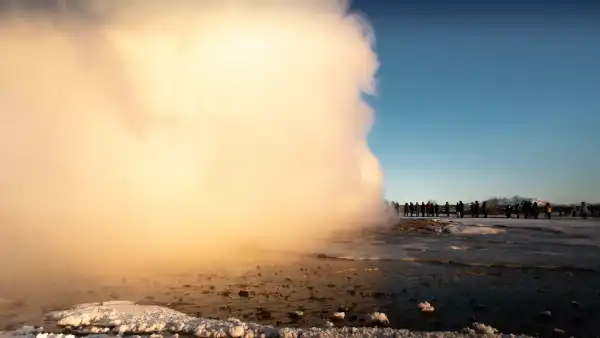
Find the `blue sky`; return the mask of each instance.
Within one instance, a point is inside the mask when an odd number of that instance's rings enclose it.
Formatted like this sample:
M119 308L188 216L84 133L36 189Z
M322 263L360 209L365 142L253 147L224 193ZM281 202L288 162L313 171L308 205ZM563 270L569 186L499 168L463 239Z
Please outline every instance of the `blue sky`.
M479 2L440 0L401 2L378 0L356 0L353 5L366 14L374 27L377 38L376 47L381 64L378 76L379 95L369 100L377 112L375 125L369 137L370 145L385 170L386 197L401 202L434 199L439 202L519 195L545 199L556 202L600 201L600 6L592 2L574 1L516 2L495 0Z

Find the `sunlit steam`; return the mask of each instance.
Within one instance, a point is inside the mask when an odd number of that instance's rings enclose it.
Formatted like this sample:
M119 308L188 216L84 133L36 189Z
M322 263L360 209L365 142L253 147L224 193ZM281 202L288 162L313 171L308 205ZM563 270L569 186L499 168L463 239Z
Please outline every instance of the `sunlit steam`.
M57 267L116 266L122 269L166 263L234 262L257 249L317 248L333 232L378 224L382 214L382 172L366 141L374 116L360 95L374 92L374 76L378 66L371 29L360 16L348 13L348 4L338 0L304 1L80 1L77 8L5 9L0 19L0 262L3 273Z

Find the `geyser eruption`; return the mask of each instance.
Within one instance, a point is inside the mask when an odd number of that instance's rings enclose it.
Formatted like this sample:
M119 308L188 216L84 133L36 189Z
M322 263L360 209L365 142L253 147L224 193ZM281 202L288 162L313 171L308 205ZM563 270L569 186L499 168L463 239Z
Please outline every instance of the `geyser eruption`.
M360 15L349 13L348 3L337 0L305 1L99 1L63 2L64 8L4 8L0 18L0 254L1 271L32 271L47 268L145 267L162 263L230 262L249 257L253 249L275 249L317 246L333 232L377 224L382 218L382 172L366 141L373 114L360 95L374 92L374 76L378 66L371 29Z

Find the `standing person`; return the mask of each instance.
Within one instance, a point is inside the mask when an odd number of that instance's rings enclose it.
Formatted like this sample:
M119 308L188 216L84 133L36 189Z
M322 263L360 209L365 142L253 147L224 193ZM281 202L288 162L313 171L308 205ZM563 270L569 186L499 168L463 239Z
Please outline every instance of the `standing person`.
M539 213L539 207L537 202L533 202L531 209L531 213L534 219L538 219Z
M524 218L527 219L529 218L530 214L530 210L529 203L528 201L524 201L523 204L523 210Z
M434 212L437 218L438 216L439 218L439 206L436 202L434 205Z
M479 210L480 204L479 206L479 201L475 201L474 206L474 212L473 210L474 217L479 218Z
M404 207L404 211L403 213L406 218L409 214L409 204L407 203L405 203Z
M487 201L484 201L482 204L482 210L484 217L484 218L488 218Z
M450 209L449 202L446 202L444 206L444 210L447 217L450 217Z
M459 201L459 209L458 207L459 212L459 216L460 218L464 218L464 203L461 201Z
M509 204L505 206L505 214L506 218L511 218L512 216L512 206Z
M550 203L548 201L545 206L545 216L547 219L551 219L552 207Z
M516 215L517 219L520 218L520 210L521 212L520 203L518 202L516 202L514 208L514 212Z
M587 219L588 217L589 210L585 202L581 202L581 215L583 219Z
M475 214L474 211L474 205L473 201L470 205L470 215L473 219Z
M410 216L412 217L414 214L414 206L412 202L410 202L409 206Z
M426 214L426 206L424 202L422 202L421 205L421 213L424 218Z

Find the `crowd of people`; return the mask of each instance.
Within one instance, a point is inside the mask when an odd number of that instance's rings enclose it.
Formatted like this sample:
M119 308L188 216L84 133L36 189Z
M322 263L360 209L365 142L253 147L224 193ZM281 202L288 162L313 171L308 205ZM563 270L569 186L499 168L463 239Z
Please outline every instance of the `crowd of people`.
M398 216L402 208L404 217L439 217L444 214L447 218L452 214L459 218L463 218L465 214L465 205L461 200L452 206L447 202L441 206L434 202L415 202L405 203L403 208L398 202L391 201L391 205ZM503 211L506 218L513 218L511 217L530 219L539 219L541 212L547 220L552 218L553 208L552 204L548 202L540 205L535 201L518 202L513 205L505 205ZM587 218L590 214L590 210L585 202L581 202L580 207L561 207L558 211L558 216L567 216ZM490 213L490 209L487 201L482 202L476 201L469 205L468 211L471 217L476 218L482 217L487 218ZM498 211L497 206L492 212Z

